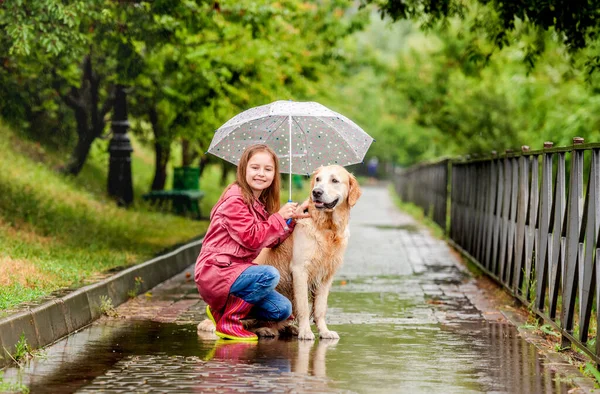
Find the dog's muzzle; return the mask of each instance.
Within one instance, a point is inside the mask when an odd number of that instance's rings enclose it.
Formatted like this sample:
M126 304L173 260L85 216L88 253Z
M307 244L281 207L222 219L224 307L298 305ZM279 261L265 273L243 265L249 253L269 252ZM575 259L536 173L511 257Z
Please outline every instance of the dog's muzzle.
M312 196L312 200L315 205L316 209L331 209L335 208L339 201L339 198L337 198L333 201L328 203L322 201L323 190L319 189L313 189L311 196Z

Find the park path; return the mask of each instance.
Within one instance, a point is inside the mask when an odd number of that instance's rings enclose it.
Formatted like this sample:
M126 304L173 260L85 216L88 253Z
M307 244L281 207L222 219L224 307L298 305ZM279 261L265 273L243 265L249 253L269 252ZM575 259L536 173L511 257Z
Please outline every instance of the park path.
M5 379L29 386L32 393L57 392L170 392L250 392L463 393L494 392L553 393L586 392L573 383L582 381L580 377L564 375L559 365L539 354L535 346L521 338L517 330L505 317L444 241L433 237L410 217L396 208L386 187L363 187L363 195L351 214L351 238L344 265L336 276L329 301L328 326L340 334L341 340L299 341L295 339L262 339L256 344L233 343L216 339L210 335L198 336L195 327L204 317L204 303L199 299L191 275L193 267L152 289L151 294L141 295L116 309L117 317L104 317L85 329L47 348L45 357L37 358L22 370L12 369L5 371Z

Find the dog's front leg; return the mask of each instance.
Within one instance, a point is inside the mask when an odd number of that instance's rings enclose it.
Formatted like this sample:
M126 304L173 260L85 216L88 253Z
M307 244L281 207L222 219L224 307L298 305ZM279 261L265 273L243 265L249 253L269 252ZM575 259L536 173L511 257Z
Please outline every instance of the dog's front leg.
M325 339L339 339L339 335L335 332L329 330L326 324L325 317L327 308L328 296L332 283L333 278L331 278L319 289L317 290L313 304L313 309L314 311L313 316L319 332L319 337Z
M298 339L305 340L314 340L315 338L314 334L311 330L310 325L310 314L308 298L308 275L303 265L301 266L297 265L292 267L293 288L294 294L295 311L299 326L298 329Z

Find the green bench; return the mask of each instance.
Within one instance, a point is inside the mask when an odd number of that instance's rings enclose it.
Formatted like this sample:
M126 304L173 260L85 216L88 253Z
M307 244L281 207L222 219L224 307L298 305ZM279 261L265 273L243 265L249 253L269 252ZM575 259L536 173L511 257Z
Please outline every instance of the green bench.
M173 184L172 190L160 190L152 191L142 196L144 200L163 209L167 209L179 215L192 217L197 220L201 219L201 215L200 202L205 194L203 191L199 190L199 168L195 167L179 167L174 169Z

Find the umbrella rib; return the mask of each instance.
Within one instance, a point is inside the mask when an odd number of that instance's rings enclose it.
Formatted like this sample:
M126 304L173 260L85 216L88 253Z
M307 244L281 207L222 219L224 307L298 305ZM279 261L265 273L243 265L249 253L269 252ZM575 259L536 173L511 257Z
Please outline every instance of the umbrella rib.
M235 128L236 128L247 123L261 118L266 117L272 116L270 113L265 115L266 114L255 115L251 117L246 119L236 120L237 121L227 125L228 124L222 125L224 126L231 127L235 126ZM273 115L276 116L278 115Z
M287 120L287 117L283 117L282 121L273 129L274 131L278 130L281 125ZM269 136L265 141L264 143L266 144L275 134L275 132L271 132Z
M261 129L262 125L269 121L271 117L271 115L267 115L262 122L257 125L257 129ZM265 141L264 143L266 143L270 137L269 135L269 138L265 139ZM275 131L279 126L279 125L274 129ZM272 132L271 135L273 134ZM260 142L262 143L264 142Z
M330 127L345 141L347 141L343 134L333 125L332 125L324 120L322 117L318 117L318 119L325 123ZM349 146L354 154L356 159L359 160L360 160L358 152L355 150L352 144L348 143L347 146Z
M308 154L308 141L306 133L296 118L292 117L292 120L297 124L298 128L302 131L301 135L304 140L304 147L306 152L307 152L306 156L307 162L307 168L312 168L311 162L310 161L310 157Z
M260 129L262 125L269 121L271 116L265 116L260 123L257 124L257 128ZM234 128L235 129L230 130L227 134L223 139L230 135L234 132L239 128L245 125L247 123L242 123L238 125ZM259 117L252 119L252 121L262 119Z

